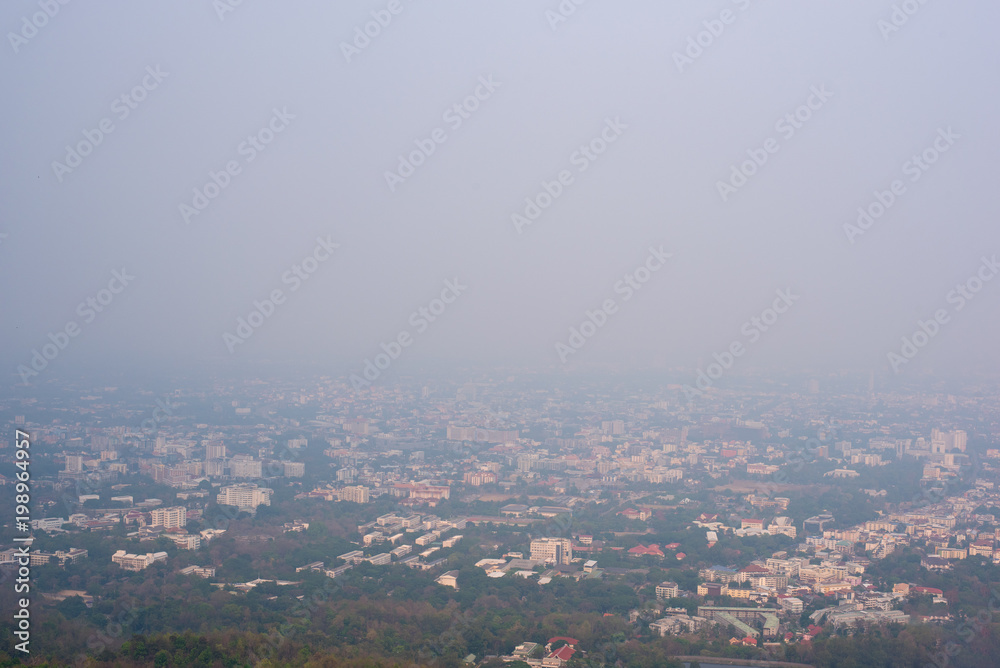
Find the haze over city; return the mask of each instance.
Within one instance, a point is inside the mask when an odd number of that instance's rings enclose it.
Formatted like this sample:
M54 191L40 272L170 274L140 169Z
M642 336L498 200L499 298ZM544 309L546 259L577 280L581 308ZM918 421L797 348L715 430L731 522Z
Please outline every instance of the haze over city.
M28 40L21 20L34 5L7 4L3 22L15 35L0 70L10 96L3 137L2 280L4 360L12 373L72 319L84 330L45 372L113 367L157 373L186 364L239 365L265 359L352 370L398 334L455 276L469 289L396 360L392 373L445 363L565 368L556 347L609 297L621 308L566 364L638 370L662 366L702 367L741 335L741 326L770 305L778 289L801 297L739 362L744 367L892 370L886 356L940 307L955 316L909 366L944 371L997 364L992 337L1000 315L991 283L959 314L947 295L997 252L995 91L997 6L983 1L943 9L925 5L896 27L890 3L817 3L789 6L743 1L711 4L583 3L565 17L556 6L516 1L499 6L406 2L366 43L363 27L382 6L220 4L63 6ZM230 352L224 337L276 288L288 298L251 338ZM124 268L136 278L91 324L76 309ZM645 262L651 246L673 255L628 302L615 285ZM294 291L286 273L313 253L318 236L340 246ZM232 160L240 171L199 211L195 201ZM894 202L864 230L858 227L859 207L878 209L878 194ZM105 135L74 169L69 154L88 135ZM432 149L406 178L400 162L428 140ZM533 221L526 198L546 204L544 182L562 191ZM733 170L757 155L743 186Z
M0 666L280 666L340 668L718 668L717 663L795 668L975 668L995 665L1000 651L1000 354L1000 234L998 230L1000 10L996 3L890 0L834 2L525 0L485 3L396 0L278 3L247 0L153 3L11 0L0 5L4 131L0 133L0 366L0 501Z

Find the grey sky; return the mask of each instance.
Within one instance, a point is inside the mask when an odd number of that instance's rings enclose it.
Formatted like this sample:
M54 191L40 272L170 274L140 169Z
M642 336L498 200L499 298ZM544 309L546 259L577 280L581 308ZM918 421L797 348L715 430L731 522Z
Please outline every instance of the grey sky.
M916 12L890 33L893 1L617 3L589 0L552 28L557 1L491 3L400 1L400 12L348 62L341 48L391 3L245 2L219 17L212 2L64 4L30 39L13 39L40 4L18 0L0 6L0 75L6 95L0 206L3 359L10 383L21 382L17 370L72 320L81 329L40 373L122 361L152 374L178 363L244 364L263 359L314 360L357 372L403 330L414 338L387 373L398 373L435 360L563 367L555 347L610 297L618 308L566 365L703 366L734 341L749 342L740 326L772 304L776 290L790 288L800 299L739 358L738 367L850 367L891 371L886 357L940 308L950 319L899 373L961 365L995 367L1000 281L990 282L960 311L946 296L1000 249L997 227L998 5L987 1L894 3ZM231 354L223 336L276 288L286 300ZM844 228L897 179L906 187L886 213L850 243ZM446 139L392 192L384 176L439 127ZM123 266L136 278L89 324L76 306L100 291ZM231 161L241 170L189 223L178 209ZM674 254L629 301L613 288L646 261L650 246ZM716 185L772 138L778 149L724 202ZM511 220L565 169L573 179L533 223L518 230ZM456 277L467 288L421 333L409 318ZM296 291L281 276L315 250L318 236L340 245ZM106 118L115 128L68 174L52 168ZM903 165L950 128L948 147L915 183ZM610 118L620 133L582 172L573 152L600 135ZM775 123L804 104L817 89L831 92L788 137ZM277 108L283 129L249 162L240 144L271 123ZM458 128L442 114L478 89L481 97ZM126 118L119 97L145 80L148 89ZM677 54L709 29L701 55L678 67Z

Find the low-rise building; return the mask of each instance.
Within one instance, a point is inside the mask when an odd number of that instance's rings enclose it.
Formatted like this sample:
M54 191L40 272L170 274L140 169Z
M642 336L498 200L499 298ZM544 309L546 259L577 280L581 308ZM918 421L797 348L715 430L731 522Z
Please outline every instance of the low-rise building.
M140 555L127 553L125 550L118 550L112 556L112 562L117 564L125 570L136 571L142 570L150 566L157 561L165 561L168 556L166 552L148 553Z

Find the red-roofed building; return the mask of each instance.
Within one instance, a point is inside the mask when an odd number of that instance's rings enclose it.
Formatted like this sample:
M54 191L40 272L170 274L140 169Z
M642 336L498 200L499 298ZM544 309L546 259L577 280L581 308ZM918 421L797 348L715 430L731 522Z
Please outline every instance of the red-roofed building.
M566 645L553 651L542 659L542 667L550 667L558 668L570 660L576 651L571 645Z
M738 570L737 579L740 582L744 582L750 580L755 577L759 577L764 575L768 575L770 572L765 568L755 564L750 564Z
M910 587L910 591L914 593L930 594L939 596L943 596L943 591L937 588L918 586Z
M741 529L753 528L758 529L763 529L763 520L750 518L746 518L741 520Z
M673 542L675 543L671 543L664 546L664 549L674 550L680 547L680 543L679 543Z
M652 544L647 547L640 544L628 550L628 553L632 556L639 556L648 555L661 557L665 556L657 544Z
M676 559L678 560L682 560L686 557L686 553L680 552L679 551L676 555Z

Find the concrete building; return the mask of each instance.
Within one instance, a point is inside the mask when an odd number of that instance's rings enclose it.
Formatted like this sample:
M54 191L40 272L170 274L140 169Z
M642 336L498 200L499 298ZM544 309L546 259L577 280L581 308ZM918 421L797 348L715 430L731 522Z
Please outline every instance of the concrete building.
M571 563L572 559L572 545L570 539L564 538L547 537L531 541L530 547L531 559L559 565L567 565Z
M221 505L228 505L240 508L255 508L261 505L270 505L270 500L273 490L266 488L260 488L255 484L246 483L222 487L216 501Z
M126 550L117 550L112 557L112 562L117 564L126 570L135 571L139 571L148 567L157 561L165 561L167 558L167 552L147 553L142 555L126 553Z
M185 528L187 520L187 513L186 508L178 506L177 507L161 508L156 508L151 511L151 526L162 526L167 529L178 528Z
M255 460L251 457L246 455L236 455L229 461L230 475L237 478L262 478L262 462Z
M206 459L212 460L213 459L224 459L226 456L226 447L224 444L210 443L206 445Z
M452 587L457 590L458 588L457 582L458 572L456 569L442 574L434 581L444 586Z
M655 590L657 599L662 599L675 598L679 596L679 590L678 585L674 582L664 582L658 585L657 585Z
M283 463L283 473L284 477L303 477L305 472L305 462L285 461Z
M368 503L370 499L370 491L368 487L358 485L360 486L348 486L339 490L339 497L341 501L348 501L356 503Z

